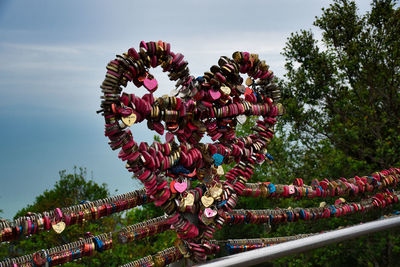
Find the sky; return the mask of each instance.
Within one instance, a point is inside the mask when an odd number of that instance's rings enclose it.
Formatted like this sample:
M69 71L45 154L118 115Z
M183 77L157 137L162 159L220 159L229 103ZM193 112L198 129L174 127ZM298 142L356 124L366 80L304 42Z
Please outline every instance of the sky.
M131 47L138 48L140 41L155 41L162 40L171 43L171 51L182 53L189 64L189 69L194 76L200 76L222 56L231 56L234 51L247 51L258 54L267 62L278 77L283 77L285 60L281 53L290 34L303 29L312 29L318 38L320 32L311 26L315 16L321 15L321 7L328 7L331 1L325 0L255 0L239 1L225 0L179 1L175 0L163 1L100 1L0 0L0 207L3 211L0 217L11 219L18 210L34 202L35 198L47 189L51 189L59 177L58 172L65 169L71 173L74 166L87 168L88 178L100 184L105 182L112 194L125 193L139 188L140 184L132 179L123 162L118 159L117 152L110 149L104 134L104 121L102 116L95 113L100 107L100 85L104 78L107 63ZM155 96L167 95L175 86L160 69L155 69L151 71L160 84ZM146 123L131 126L134 140L151 142L155 133L146 128ZM369 9L369 1L359 0L358 4L361 14ZM127 91L143 96L143 89L129 85Z

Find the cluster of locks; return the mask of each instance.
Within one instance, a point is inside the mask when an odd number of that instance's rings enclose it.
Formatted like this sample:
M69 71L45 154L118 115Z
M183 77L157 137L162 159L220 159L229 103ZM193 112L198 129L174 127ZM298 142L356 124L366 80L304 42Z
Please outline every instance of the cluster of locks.
M161 41L155 42L147 42L141 41L138 51L132 48L108 64L106 76L101 86L103 92L101 110L105 120L105 135L109 138L111 149L120 149L118 157L127 162L126 166L145 186L147 195L170 216L169 222L182 240L200 247L190 251L195 260L206 260L209 245L206 241L212 239L214 232L225 224L224 213L234 208L256 164L260 164L266 160L266 149L274 134L273 127L277 116L284 112L282 105L277 103L280 97L280 92L273 80L273 74L268 65L255 54L244 52L234 52L232 58L222 57L201 77L192 77L182 54L172 52L169 44ZM160 134L165 134L166 143L154 142L150 145L145 142L136 143L128 126L146 120L148 128ZM149 70L159 65L177 85L172 96L155 97L153 93L157 90L158 82ZM242 138L235 138L235 128L238 123L243 123L249 115L259 117L252 134ZM141 97L122 91L129 81L139 87L143 86L148 92ZM233 162L237 163L226 175L221 165ZM206 144L199 142L206 133L214 143ZM244 87L241 73L248 75Z

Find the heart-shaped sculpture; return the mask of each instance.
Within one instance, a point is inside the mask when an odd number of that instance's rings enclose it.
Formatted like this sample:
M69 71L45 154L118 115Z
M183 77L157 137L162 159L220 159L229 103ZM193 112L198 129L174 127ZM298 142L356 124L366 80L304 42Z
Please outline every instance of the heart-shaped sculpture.
M125 167L143 182L148 196L157 206L161 206L166 213L172 217L171 223L180 238L188 240L200 248L192 253L195 259L203 259L208 250L206 240L211 239L216 229L223 226L225 219L218 214L234 208L245 187L245 184L252 174L256 164L260 164L266 159L267 147L273 137L274 131L275 117L283 113L283 107L277 102L280 97L280 91L273 81L273 75L265 61L259 60L258 55L245 52L234 52L231 58L223 56L202 76L196 78L191 75L182 54L172 52L170 44L161 41L155 42L147 42L141 41L139 52L131 47L127 53L118 56L107 65L106 77L101 86L103 92L101 110L105 120L105 133L113 150L120 149L118 157L127 162ZM161 135L166 132L166 143L154 142L150 145L145 142L137 143L128 127L134 123L140 123L147 120L147 127ZM157 89L157 80L150 74L150 68L161 67L176 84L172 96L153 97ZM235 128L238 122L243 124L248 116L254 116L258 118L252 134L239 138L235 137ZM186 213L198 214L202 211L205 216L213 203L219 209L214 218L203 224L202 220L192 222L187 219ZM143 86L150 92L141 97L132 93L122 91L129 81L139 87ZM214 143L201 144L201 139L206 133ZM221 164L236 164L225 174ZM185 179L197 180L194 189L190 183L179 182ZM241 74L248 74L245 87ZM178 206L179 198L188 208ZM268 188L272 193L276 188Z

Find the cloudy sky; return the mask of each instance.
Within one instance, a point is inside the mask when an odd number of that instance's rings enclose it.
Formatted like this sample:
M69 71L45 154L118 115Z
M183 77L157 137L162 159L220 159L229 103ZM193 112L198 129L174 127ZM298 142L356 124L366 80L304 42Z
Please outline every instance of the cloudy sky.
M0 0L0 155L0 209L4 210L2 217L12 218L18 210L33 202L36 196L53 186L58 178L58 171L65 169L72 172L74 166L86 167L90 178L99 183L107 183L111 193L122 193L137 189L138 183L134 182L115 152L109 148L103 133L103 118L95 113L100 104L100 85L104 77L106 63L132 46L138 48L140 40L151 41L163 40L171 43L173 51L184 54L193 75L201 75L223 55L229 56L236 50L248 51L260 54L280 78L284 73L284 59L280 54L290 33L303 29L310 29L315 16L321 15L321 7L327 7L331 1L305 0L275 0L219 1L213 0L191 1L78 1L74 0L64 1L16 1ZM154 73L160 85L156 95L168 94L174 86L161 71L156 69ZM132 130L136 140L151 141L154 133L137 124ZM365 12L369 7L369 1L358 1L360 12ZM129 87L136 94L142 94L140 89Z

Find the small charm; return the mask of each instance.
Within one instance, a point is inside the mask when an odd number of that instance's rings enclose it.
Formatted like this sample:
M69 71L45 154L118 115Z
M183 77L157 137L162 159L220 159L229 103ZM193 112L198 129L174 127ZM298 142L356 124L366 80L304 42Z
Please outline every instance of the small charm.
M152 93L158 88L158 84L157 80L152 77L149 75L148 77L143 80L143 84L146 89L151 93Z
M221 92L225 95L229 95L231 93L231 89L229 87L225 86L221 86L220 88Z
M192 206L194 203L194 195L192 193L188 193L186 196L185 198L184 196L184 205L185 207L190 206Z
M220 91L210 90L209 93L211 97L213 100L217 100L221 97L221 93Z
M253 84L253 80L249 77L248 77L245 82L246 85L249 86Z
M214 200L212 197L206 196L202 196L201 201L204 206L204 207L208 208L209 207L213 204Z
M58 234L62 233L64 230L66 226L65 222L62 221L56 224L52 224L52 227L54 231Z
M239 115L236 117L238 122L243 125L247 120L247 116L243 114Z
M222 163L224 159L224 156L218 153L214 153L216 154L213 154L214 163L216 166L220 166Z
M216 216L217 213L218 212L210 208L206 208L204 211L205 216L208 218L212 218Z
M222 184L218 183L216 184L210 189L210 193L213 198L215 199L219 198L223 191L222 188Z
M124 124L129 127L129 126L133 125L136 121L137 117L135 113L131 113L130 115L126 117L122 117L121 119Z
M187 183L185 182L175 182L174 187L175 188L177 192L182 193L187 189Z
M219 176L223 176L224 174L224 170L222 166L221 165L217 167L217 173Z

